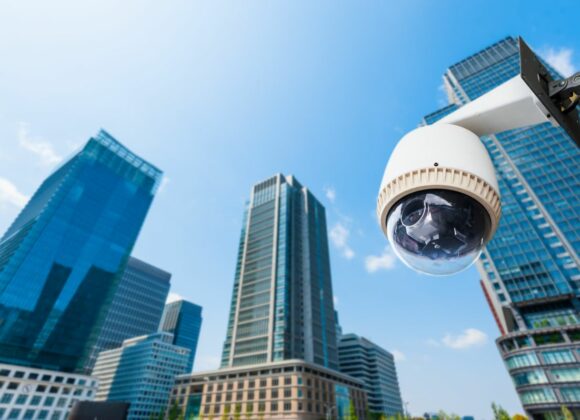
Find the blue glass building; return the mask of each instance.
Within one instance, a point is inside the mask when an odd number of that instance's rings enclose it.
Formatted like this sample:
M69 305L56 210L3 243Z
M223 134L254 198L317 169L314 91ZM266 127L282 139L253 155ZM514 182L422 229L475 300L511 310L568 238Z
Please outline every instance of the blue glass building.
M42 184L0 240L0 362L24 365L56 370L82 372L98 335L121 275L152 201L161 177L160 171L134 154L103 130L88 141L82 150L52 173Z
M193 303L183 300L180 300L166 304L159 328L159 330L173 334L173 344L190 350L185 374L192 372L200 332L202 323L202 307Z
M278 174L253 186L250 200L245 211L239 247L227 334L223 350L221 366L227 367L266 363L291 359L300 359L334 369L338 369L336 326L331 279L325 209L309 190L301 185L294 177Z
M136 258L130 257L121 277L111 304L104 321L98 338L91 351L91 355L85 368L86 371L91 371L98 355L101 351L119 347L125 339L153 333L158 330L170 285L171 274Z
M149 420L156 417L160 414L164 415L167 409L171 391L177 375L185 373L190 351L185 348L174 345L172 333L159 332L150 335L132 338L124 341L121 347L101 352L98 357L92 375L99 379L99 388L96 395L95 401L117 401L130 403L127 420Z
M580 416L580 258L580 150L563 130L548 123L481 137L496 167L502 202L502 219L494 238L486 247L477 265L482 278L481 284L501 333L497 343L524 407L530 416L537 418L555 418L559 416L561 406L566 405ZM430 124L520 73L518 42L510 36L449 67L443 78L450 105L425 117L423 123ZM560 76L548 66L554 76Z
M390 416L403 415L403 405L397 375L394 358L391 353L367 339L353 334L345 334L340 337L338 348L340 371L364 382L367 394L369 411L377 414L381 413Z

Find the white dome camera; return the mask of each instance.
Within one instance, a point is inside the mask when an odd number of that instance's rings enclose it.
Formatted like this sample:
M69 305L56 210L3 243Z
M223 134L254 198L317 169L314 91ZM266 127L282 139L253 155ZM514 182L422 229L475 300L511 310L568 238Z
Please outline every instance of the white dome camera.
M465 269L476 260L485 244L491 239L499 222L501 210L498 188L493 165L486 150L477 135L464 128L449 124L437 124L415 129L402 138L394 150L387 164L380 190L377 211L382 230L388 238L394 251L405 264L420 272L437 275L451 274Z
M435 275L453 274L470 266L478 257L497 229L501 213L499 190L493 164L479 137L490 134L549 121L560 126L580 145L580 116L576 110L580 97L580 73L563 80L552 80L549 73L528 46L520 38L520 62L521 74L461 107L432 125L415 129L403 137L394 149L386 167L378 196L377 213L381 227L396 254L405 264L419 272Z

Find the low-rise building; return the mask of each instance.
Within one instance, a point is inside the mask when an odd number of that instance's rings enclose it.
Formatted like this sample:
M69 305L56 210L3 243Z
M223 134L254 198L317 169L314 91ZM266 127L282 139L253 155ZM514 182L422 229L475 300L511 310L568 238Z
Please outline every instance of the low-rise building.
M186 373L190 350L173 344L173 335L169 333L159 332L153 334L125 340L120 348L101 352L97 360L92 374L99 379L100 384L95 400L100 401L117 401L130 403L128 420L148 420L153 416L165 413L176 375Z
M223 416L235 418L238 412L245 419L317 420L321 418L345 418L354 410L358 419L364 420L367 407L366 393L362 382L349 376L327 368L300 360L289 360L241 367L226 368L218 370L178 376L171 395L170 406L177 404L185 418L219 418Z
M84 375L5 364L0 364L0 419L12 419L21 420L38 419L63 420L67 418L70 410L76 401L94 400L98 384L95 378Z
M391 353L367 339L354 334L346 334L341 336L338 347L340 370L344 373L363 381L367 392L369 410L374 413L381 413L389 416L403 414L403 405L397 375L394 358Z

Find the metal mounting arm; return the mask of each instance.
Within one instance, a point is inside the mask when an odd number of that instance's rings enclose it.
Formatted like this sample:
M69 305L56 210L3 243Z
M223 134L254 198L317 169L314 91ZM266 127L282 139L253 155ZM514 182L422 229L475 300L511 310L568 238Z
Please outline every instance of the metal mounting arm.
M580 72L566 79L554 80L541 62L520 37L520 59L521 73L513 78L476 99L466 104L454 112L441 119L438 123L457 125L467 129L480 136L542 123L549 121L563 128L574 141L580 147L580 116L576 108L580 101Z

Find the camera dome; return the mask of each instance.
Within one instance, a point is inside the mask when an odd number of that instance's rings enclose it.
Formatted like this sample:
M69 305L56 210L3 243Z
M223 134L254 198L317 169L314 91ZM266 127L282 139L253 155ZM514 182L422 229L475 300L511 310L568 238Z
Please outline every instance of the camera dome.
M377 216L382 229L400 259L407 265L420 272L436 275L452 274L464 269L477 259L482 249L492 237L497 228L501 215L501 204L498 185L493 164L484 146L477 135L467 129L449 124L437 123L430 126L420 127L410 132L401 139L393 151L386 166L377 201Z
M413 193L400 200L391 208L386 221L387 237L393 249L401 260L407 265L417 271L434 275L446 275L458 272L470 266L479 256L491 232L491 222L487 211L479 202L471 197L456 191L436 189Z

